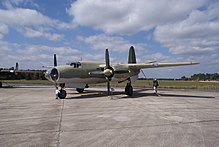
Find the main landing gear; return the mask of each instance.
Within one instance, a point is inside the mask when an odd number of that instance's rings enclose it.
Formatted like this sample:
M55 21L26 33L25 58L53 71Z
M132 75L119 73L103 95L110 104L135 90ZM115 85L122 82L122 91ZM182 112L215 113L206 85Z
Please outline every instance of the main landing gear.
M84 88L76 88L76 91L79 93L83 93L84 92ZM89 85L87 84L86 83L85 88L89 88Z
M125 89L125 94L129 96L132 96L133 92L133 87L131 85L131 80L129 78L128 82L129 81L126 86Z
M76 88L76 91L79 93L83 93L84 91L84 89L82 88Z

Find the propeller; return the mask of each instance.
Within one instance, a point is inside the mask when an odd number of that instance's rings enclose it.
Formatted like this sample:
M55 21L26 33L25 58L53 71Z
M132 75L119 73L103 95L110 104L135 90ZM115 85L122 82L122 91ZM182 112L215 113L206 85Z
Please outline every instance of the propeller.
M106 49L105 54L105 59L106 65L105 65L103 73L105 77L107 80L107 91L109 96L110 94L110 82L112 79L115 73L116 74L122 74L129 73L130 71L126 69L115 69L114 71L114 68L110 66L109 52L108 49ZM99 74L97 73L101 74L101 72L96 72L98 73L92 72L95 74Z
M107 80L107 90L109 96L110 94L110 82L112 78L114 75L114 70L110 65L109 53L108 49L106 49L105 54L105 59L106 65L103 72L105 76L105 77Z

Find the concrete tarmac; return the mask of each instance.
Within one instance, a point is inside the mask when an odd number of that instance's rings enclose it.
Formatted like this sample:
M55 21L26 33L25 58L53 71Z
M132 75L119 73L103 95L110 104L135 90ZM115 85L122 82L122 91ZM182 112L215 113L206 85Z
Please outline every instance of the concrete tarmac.
M62 100L55 100L55 89L51 87L35 87L29 88L4 88L0 89L0 147L49 146L72 147L76 146L85 147L102 147L106 146L143 147L213 147L219 147L219 92L212 92L192 90L170 90L164 89L159 91L159 95L155 95L152 90L146 89L135 89L135 94L131 97L127 97L121 88L115 88L114 94L110 97L106 96L105 88L91 88L86 90L84 94L79 94L73 90L68 90L68 95L66 99Z

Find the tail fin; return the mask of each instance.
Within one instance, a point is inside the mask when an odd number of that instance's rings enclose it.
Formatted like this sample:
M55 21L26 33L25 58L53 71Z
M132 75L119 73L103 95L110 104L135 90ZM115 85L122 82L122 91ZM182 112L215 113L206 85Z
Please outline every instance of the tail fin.
M19 69L19 65L17 61L16 63L15 70L18 71Z
M134 47L132 45L129 50L128 63L129 64L135 64L136 63L136 59Z

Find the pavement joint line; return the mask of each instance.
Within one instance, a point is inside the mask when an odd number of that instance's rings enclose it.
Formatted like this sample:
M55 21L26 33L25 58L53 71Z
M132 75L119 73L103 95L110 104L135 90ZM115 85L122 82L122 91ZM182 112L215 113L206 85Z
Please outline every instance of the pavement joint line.
M0 124L2 122L14 122L15 120L15 122L24 120L28 121L26 120L36 120L41 119L45 119L49 118L47 119L53 118L57 118L61 116L55 115L51 115L53 116L43 117L29 117L25 118L15 119L7 120L9 119L5 120L1 120Z
M64 104L65 100L62 100L61 111L59 124L58 135L57 142L57 146L60 146L60 136L62 131L61 128L62 122L63 112L64 106L65 102Z
M0 137L2 135L8 135L15 134L13 135L20 134L31 134L44 133L55 133L59 131L44 130L42 131L33 131L19 132L12 132L0 133Z

